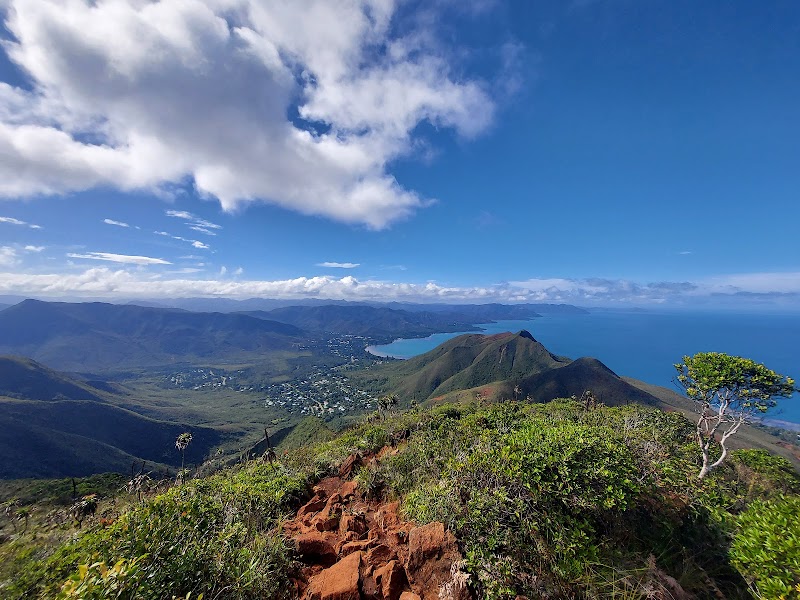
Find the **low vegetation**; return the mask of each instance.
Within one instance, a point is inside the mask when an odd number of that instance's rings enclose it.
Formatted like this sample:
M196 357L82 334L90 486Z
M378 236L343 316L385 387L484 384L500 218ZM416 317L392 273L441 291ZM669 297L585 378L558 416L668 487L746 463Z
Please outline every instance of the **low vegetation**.
M320 427L323 440L314 442L314 428L309 428L306 445L278 450L274 463L256 460L138 499L135 494L119 492L110 518L99 518L111 501L101 499L98 517L79 531L71 524L33 526L24 534L7 534L0 551L0 596L7 598L212 598L279 598L291 596L295 556L280 531L281 518L295 511L318 479L337 472L340 464L355 451L367 456L390 444L398 450L379 461L367 461L356 474L361 490L374 499L399 499L405 516L420 524L441 520L456 534L476 598L513 599L517 597L644 598L678 596L745 598L800 598L800 530L796 516L800 510L800 478L786 460L761 450L738 450L701 481L696 477L700 464L693 425L679 414L638 406L609 407L560 399L545 405L508 402L482 408L476 404L402 412L385 411L334 437Z

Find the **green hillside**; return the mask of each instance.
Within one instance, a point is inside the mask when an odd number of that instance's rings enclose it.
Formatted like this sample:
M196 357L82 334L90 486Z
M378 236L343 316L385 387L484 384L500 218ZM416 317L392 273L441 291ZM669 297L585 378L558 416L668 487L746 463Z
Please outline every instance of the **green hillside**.
M186 457L192 463L201 463L224 438L218 430L150 418L118 406L125 400L25 358L4 355L0 359L0 440L0 478L81 476L110 471L129 472L132 462L148 461L154 464L176 466L180 464L180 457L174 448L175 438L183 431L192 431L195 439Z
M187 459L192 463L202 462L219 444L222 438L216 430L154 420L112 405L90 401L59 400L46 402L0 398L0 430L4 431L0 439L0 478L83 476L108 471L129 472L132 462L146 461L174 467L180 465L180 456L174 447L176 436L187 430L193 432L194 440L187 452Z
M528 332L524 330L516 334L506 333L491 335L469 334L451 339L431 351L411 359L371 368L357 375L382 392L396 393L403 401L468 402L479 396L488 401L497 401L515 398L526 398L538 402L545 402L558 397L580 396L589 389L598 401L611 405L633 402L654 405L657 401L652 395L627 383L596 359L582 358L574 361L552 354Z
M634 404L617 407L589 407L567 399L544 404L508 402L488 407L450 405L371 419L326 441L280 452L272 464L258 459L139 498L124 493L98 503L96 518L87 517L82 530L37 518L47 506L20 506L32 520L27 528L0 523L0 595L10 600L59 598L208 598L292 600L299 597L353 598L438 598L441 586L462 590L462 597L508 600L527 598L727 599L736 600L798 598L800 543L800 478L787 462L764 451L738 450L707 479L697 480L698 460L692 424L680 415ZM341 468L358 460L364 465L351 473Z
M44 401L55 400L92 400L100 402L105 401L101 391L89 385L69 378L30 359L16 356L0 356L0 396Z

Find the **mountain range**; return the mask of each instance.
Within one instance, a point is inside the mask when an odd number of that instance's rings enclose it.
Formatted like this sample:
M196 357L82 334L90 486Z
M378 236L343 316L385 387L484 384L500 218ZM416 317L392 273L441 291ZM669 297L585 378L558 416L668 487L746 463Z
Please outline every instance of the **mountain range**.
M196 313L182 310L99 303L67 303L26 300L0 312L0 353L28 356L57 369L76 371L87 371L188 362L192 360L229 360L245 355L254 357L264 352L291 349L303 332L291 325L240 314L212 313Z
M149 418L116 405L113 395L24 358L0 355L0 430L4 431L0 439L0 478L79 476L108 471L129 472L132 464L148 461L153 465L180 465L180 456L174 447L176 436L185 431L192 431L193 440L187 451L187 461L200 463L222 439L221 433L211 428L186 425Z
M477 321L464 314L447 312L430 312L426 311L414 312L390 308L361 305L324 305L320 306L292 306L279 308L269 311L254 311L243 313L249 316L286 323L307 331L368 336L380 338L392 338L396 336L413 337L427 336L433 333L478 330L473 324Z

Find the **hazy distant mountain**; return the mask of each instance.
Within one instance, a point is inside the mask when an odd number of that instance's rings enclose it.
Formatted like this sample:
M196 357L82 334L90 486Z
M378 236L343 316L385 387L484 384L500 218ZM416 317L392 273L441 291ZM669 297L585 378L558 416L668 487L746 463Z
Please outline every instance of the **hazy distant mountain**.
M525 319L533 318L546 314L588 314L588 311L582 308L566 304L502 304L498 303L482 304L421 304L393 302L386 304L387 307L411 311L448 312L465 315L479 323L481 319L485 322L496 320Z
M286 299L252 298L240 300L228 298L173 298L166 299L130 300L128 304L157 307L167 307L202 312L238 312L269 311L286 307L316 307L333 305L340 306L367 306L381 308L388 308L410 312L447 312L460 315L462 319L475 323L503 319L523 319L532 318L542 314L586 314L588 310L567 304L543 304L539 303L513 304L490 303L486 304L467 304L359 301L336 300L315 298L299 299Z
M591 390L597 399L607 404L638 402L652 404L657 401L649 394L628 384L599 361L592 358L581 358L575 361L552 354L527 331L491 335L467 334L447 341L431 351L408 360L370 369L359 375L406 400L425 401L431 399L441 400L466 398L473 399L477 393L490 396L489 400L530 397L533 401L546 401L558 397L580 396L585 390Z
M259 311L244 313L251 316L270 319L294 325L306 331L361 335L367 335L376 337L389 336L425 336L433 333L476 330L469 320L447 313L412 312L362 305L325 305L323 306L293 306L275 309L267 312Z
M0 352L28 356L59 369L75 371L89 371L123 367L160 365L197 359L230 359L242 355L253 355L270 350L290 348L292 343L302 332L292 325L236 314L210 313L195 313L181 310L98 303L61 303L27 300L0 312Z
M191 430L194 439L187 451L187 459L198 463L219 443L221 435L213 429L154 420L114 405L113 396L28 359L3 355L0 359L0 452L0 478L77 476L108 471L129 472L132 461L179 465L180 457L174 448L175 439L181 432Z
M151 299L151 303L169 307L180 308L186 310L205 312L232 312L267 311L286 306L314 306L336 304L346 305L351 304L363 304L358 302L354 303L342 300L310 299L284 299L252 298L239 300L228 298L178 298L176 299ZM141 302L134 300L131 304L141 304Z
M0 311L1 311L13 305L7 304L6 304L0 303Z

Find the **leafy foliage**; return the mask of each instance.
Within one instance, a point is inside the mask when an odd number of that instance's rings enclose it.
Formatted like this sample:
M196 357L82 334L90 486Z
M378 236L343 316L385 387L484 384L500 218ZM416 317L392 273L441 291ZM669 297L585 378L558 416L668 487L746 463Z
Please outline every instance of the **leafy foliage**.
M696 437L702 453L703 463L699 475L702 480L710 471L720 466L726 457L728 450L726 443L728 438L736 433L742 424L750 420L754 414L763 413L778 404L776 398L792 396L795 380L776 373L765 366L750 359L714 352L705 352L691 356L683 356L683 363L674 365L678 372L677 381L684 387L687 397L699 405L700 416L697 424ZM716 436L719 429L720 433L718 456L710 456L717 442Z
M763 501L754 501L738 519L739 528L734 538L731 548L732 561L754 587L758 598L800 598L800 511L800 497L795 496Z
M107 569L117 568L119 576L113 578L115 598L159 598L204 593L208 598L222 592L226 598L283 597L287 592L286 575L289 565L289 555L283 539L274 529L278 521L306 492L305 476L277 472L267 465L252 463L244 469L204 479L188 482L133 508L107 527L99 526L59 548L51 556L33 563L13 581L6 592L10 598L52 597L57 593L79 594L67 597L97 597L106 584L111 585Z

